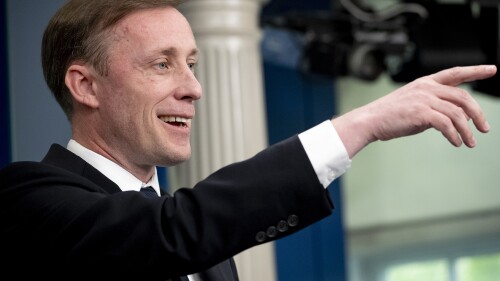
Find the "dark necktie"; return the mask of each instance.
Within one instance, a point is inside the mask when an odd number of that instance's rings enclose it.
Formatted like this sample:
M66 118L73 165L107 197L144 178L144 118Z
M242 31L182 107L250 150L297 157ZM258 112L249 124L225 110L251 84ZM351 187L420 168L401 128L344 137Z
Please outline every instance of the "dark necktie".
M155 198L159 197L155 190L150 186L145 186L147 187L142 187L140 191L144 196L151 198Z
M145 197L152 198L157 198L159 197L154 188L150 186L146 186L141 188L140 191ZM186 276L182 276L178 278L173 278L172 281L178 281L176 280L185 281L189 281L188 277Z

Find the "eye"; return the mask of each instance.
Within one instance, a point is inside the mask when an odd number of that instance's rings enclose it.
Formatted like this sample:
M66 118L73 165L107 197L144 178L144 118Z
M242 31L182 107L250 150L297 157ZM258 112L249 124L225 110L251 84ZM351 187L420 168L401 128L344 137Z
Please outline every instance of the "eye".
M157 64L158 68L164 70L162 69L167 69L168 67L166 62L161 62Z
M188 66L193 73L195 70L196 63L188 63Z

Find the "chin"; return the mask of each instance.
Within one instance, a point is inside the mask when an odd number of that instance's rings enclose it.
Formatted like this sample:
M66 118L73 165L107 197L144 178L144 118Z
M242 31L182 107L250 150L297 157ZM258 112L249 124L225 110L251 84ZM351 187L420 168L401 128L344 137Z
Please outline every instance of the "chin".
M178 151L177 150L175 154L169 154L164 156L162 161L165 166L173 166L181 164L186 161L190 159L191 155L191 153L190 149L186 151Z

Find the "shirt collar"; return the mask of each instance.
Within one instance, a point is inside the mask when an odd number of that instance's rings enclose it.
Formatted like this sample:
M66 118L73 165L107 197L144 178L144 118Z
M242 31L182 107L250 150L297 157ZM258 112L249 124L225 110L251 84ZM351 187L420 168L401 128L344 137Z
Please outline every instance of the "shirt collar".
M152 186L159 195L160 191L157 170L155 169L153 176L147 183L144 183L137 178L118 164L99 154L83 146L76 141L72 139L68 142L67 149L80 157L99 171L116 184L117 184L122 191L128 191L130 190L139 191L141 187L148 186Z

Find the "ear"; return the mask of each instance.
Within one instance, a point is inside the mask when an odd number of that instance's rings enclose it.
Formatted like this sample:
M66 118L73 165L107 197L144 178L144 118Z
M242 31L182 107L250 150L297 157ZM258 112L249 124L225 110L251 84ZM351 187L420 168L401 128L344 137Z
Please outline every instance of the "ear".
M66 72L65 79L65 83L73 97L76 102L85 106L93 108L98 108L99 103L95 91L93 83L95 82L94 71L89 67L85 65L75 64L71 64Z

